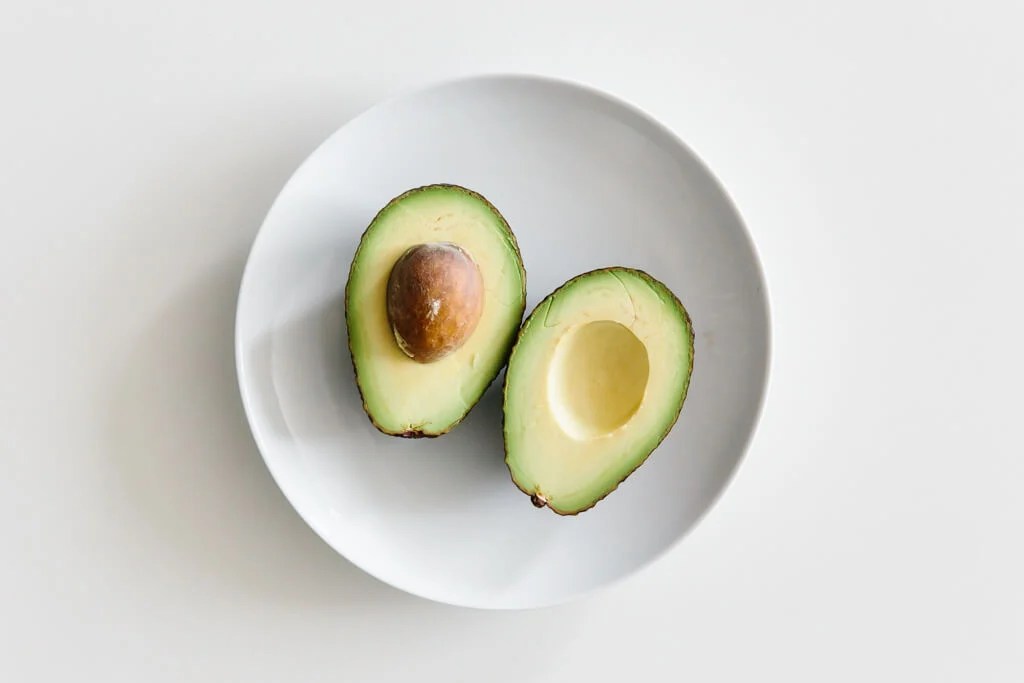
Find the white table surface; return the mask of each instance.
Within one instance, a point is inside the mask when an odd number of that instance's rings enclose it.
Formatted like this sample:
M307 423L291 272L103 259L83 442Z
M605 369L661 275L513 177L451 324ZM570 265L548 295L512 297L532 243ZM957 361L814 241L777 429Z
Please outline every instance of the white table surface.
M395 2L14 2L0 4L0 458L0 591L0 680L7 681L751 681L1024 681L1024 303L1024 7L1018 2L859 2L573 3ZM767 409L753 446L731 488L693 534L665 558L626 582L581 602L537 611L487 612L444 607L401 594L354 569L313 535L279 494L257 454L240 407L232 359L233 309L246 250L280 185L319 141L373 101L424 81L481 71L527 71L577 79L636 102L675 129L719 175L746 217L765 262L773 302L775 351Z

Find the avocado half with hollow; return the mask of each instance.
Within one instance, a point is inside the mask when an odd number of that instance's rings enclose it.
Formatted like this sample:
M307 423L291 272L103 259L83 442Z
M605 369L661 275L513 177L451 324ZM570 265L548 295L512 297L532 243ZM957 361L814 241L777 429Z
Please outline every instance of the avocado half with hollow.
M376 216L362 236L352 262L345 293L345 310L349 347L364 408L372 423L383 433L405 437L439 436L450 430L469 412L505 364L525 307L525 273L516 240L503 216L481 195L456 185L432 185L411 190L390 201Z
M539 507L548 507L558 514L571 515L591 508L640 466L671 430L679 415L686 396L693 365L694 336L690 319L682 304L665 285L640 270L617 267L588 272L565 283L538 305L522 326L507 368L504 391L504 436L507 466L515 483Z

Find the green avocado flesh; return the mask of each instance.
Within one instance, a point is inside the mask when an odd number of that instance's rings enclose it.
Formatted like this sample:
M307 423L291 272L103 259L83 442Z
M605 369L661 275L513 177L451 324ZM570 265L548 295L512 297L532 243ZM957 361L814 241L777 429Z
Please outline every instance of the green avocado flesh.
M525 303L525 273L515 238L501 214L479 194L455 185L432 185L408 191L391 201L381 210L364 233L352 261L344 300L349 347L364 408L374 425L384 433L404 437L439 436L454 427L476 403L504 365L523 314ZM427 243L450 243L460 246L476 263L483 281L483 305L478 324L460 348L431 363L415 362L400 349L388 318L387 303L388 278L395 263L411 247Z
M675 424L686 396L693 365L693 329L685 308L666 286L641 271L617 267L589 272L572 279L541 302L522 326L506 372L504 404L504 435L507 464L515 484L539 506L547 506L557 513L571 515L589 509L612 491L649 456Z

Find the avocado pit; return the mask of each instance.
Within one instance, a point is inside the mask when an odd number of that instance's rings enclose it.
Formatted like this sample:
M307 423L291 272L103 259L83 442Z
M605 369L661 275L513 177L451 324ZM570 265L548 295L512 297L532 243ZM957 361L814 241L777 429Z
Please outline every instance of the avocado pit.
M387 315L396 343L409 358L420 363L430 363L445 357L463 345L473 333L481 317L483 308L484 288L480 270L468 253L457 245L449 242L437 242L416 245L406 250L393 266L389 276L386 295Z

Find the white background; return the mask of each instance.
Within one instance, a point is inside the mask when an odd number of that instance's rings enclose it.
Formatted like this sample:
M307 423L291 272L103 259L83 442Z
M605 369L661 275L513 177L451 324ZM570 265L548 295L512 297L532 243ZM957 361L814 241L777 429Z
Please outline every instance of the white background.
M161 3L4 2L0 9L0 541L0 681L626 681L1024 681L1024 303L1024 10L1019 2L629 2L602 9L592 3L374 2L261 3L181 0ZM581 80L634 102L674 128L719 175L747 219L768 273L776 329L772 382L761 428L735 482L697 530L667 557L622 584L578 603L529 612L484 612L445 607L406 596L358 572L313 535L279 495L255 449L238 400L232 353L234 301L247 248L278 189L310 150L354 114L383 97L428 80L481 71L528 71Z

